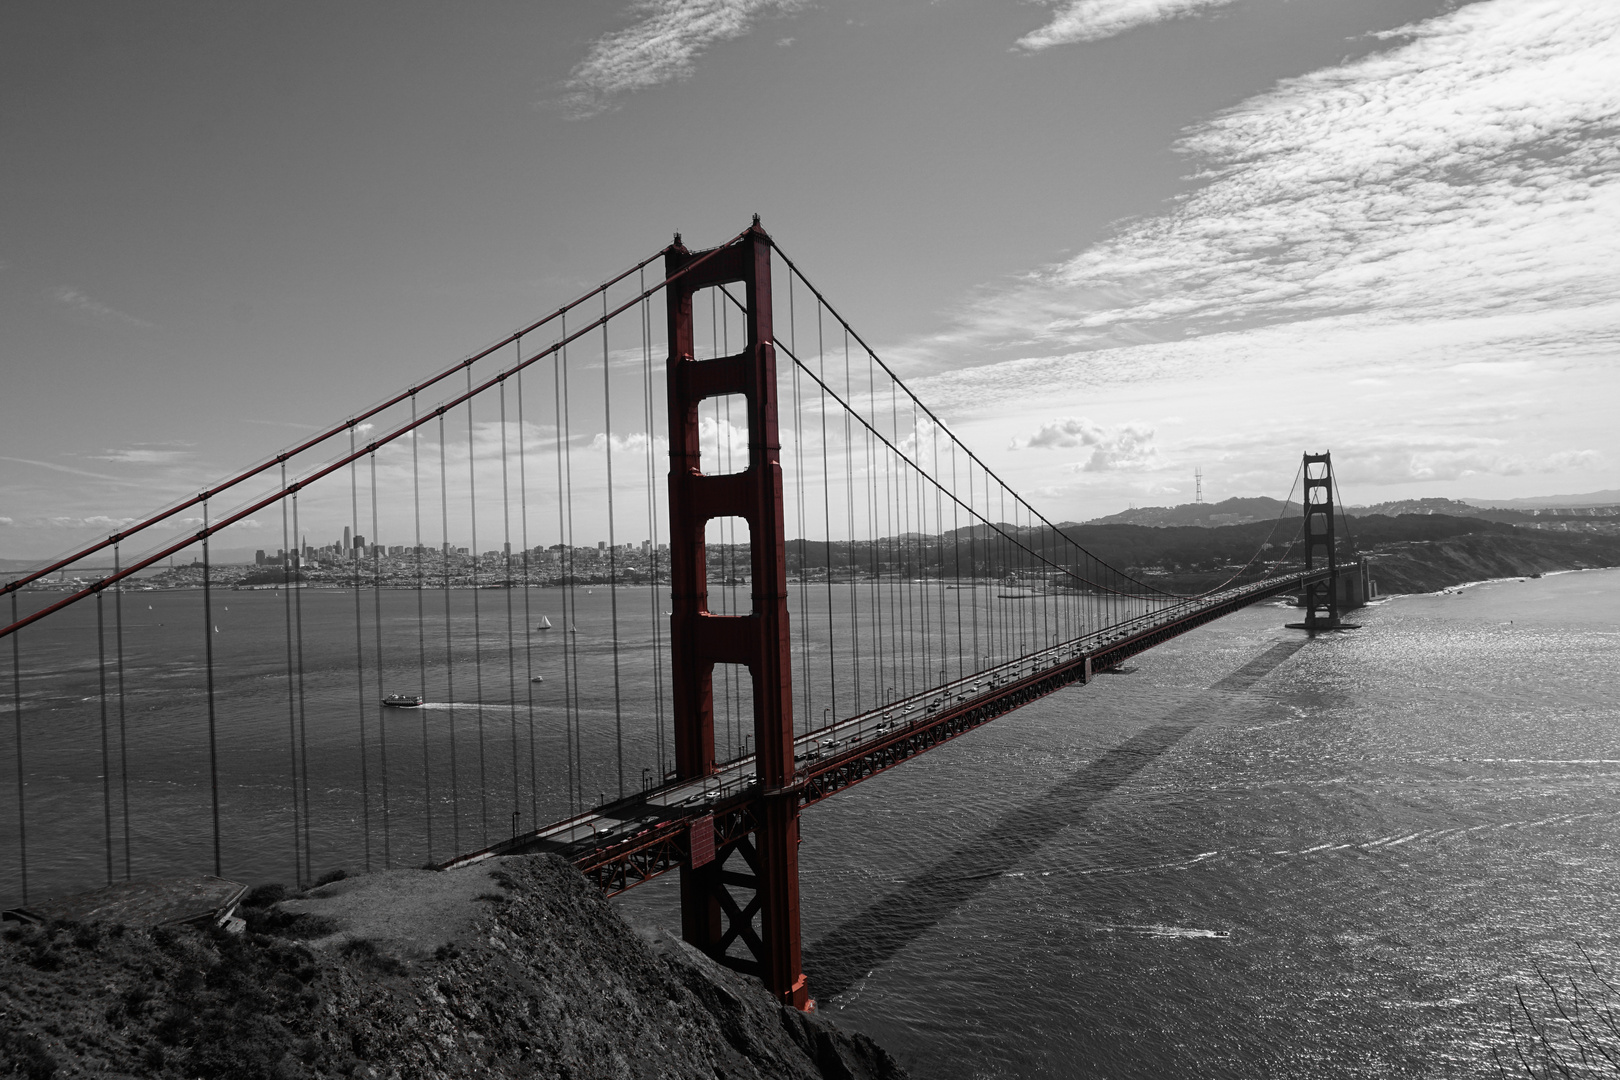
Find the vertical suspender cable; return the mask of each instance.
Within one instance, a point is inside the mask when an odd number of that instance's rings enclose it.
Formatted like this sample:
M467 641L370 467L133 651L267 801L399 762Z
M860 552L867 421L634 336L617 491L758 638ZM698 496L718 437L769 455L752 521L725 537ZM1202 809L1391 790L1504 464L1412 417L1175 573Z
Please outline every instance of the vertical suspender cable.
M602 328L605 444L609 562L609 589L613 671L615 723L615 741L618 781L618 795L621 799L625 794L622 699L617 598L617 550L615 524L613 481L610 358L607 292L602 292L603 314Z
M129 815L129 792L125 679L123 646L122 603L123 586L120 582L115 591L115 640L117 675L119 743L120 751L120 781L121 785L125 875L126 881L131 879L131 827ZM121 570L120 545L114 544L115 575Z
M520 772L518 754L518 712L515 691L515 629L514 620L509 488L506 384L503 379L499 387L502 491L504 590L507 631L507 659L510 749L510 765L512 773L512 832L515 837L520 816ZM521 358L521 345L519 341L519 355Z
M107 709L106 664L104 634L104 613L103 592L97 592L96 601L101 750L104 812L105 860L107 884L111 886L113 882L113 853L111 775L109 725Z
M302 565L305 546L302 541L299 526L299 504L297 491L291 497L292 509L293 542L299 549L293 558L294 582L290 587L293 591L293 608L295 621L298 734L300 769L299 777L303 806L303 850L304 864L303 883L313 883L306 697L304 675L304 644L302 630Z
M447 461L448 451L443 408L438 411L438 453L440 466L441 520L442 547L441 551L442 590L444 613L447 719L450 767L452 827L452 852L461 854L459 800L459 769L456 725L455 670L451 589L451 567L452 545L449 534Z
M573 789L578 799L578 810L584 810L585 794L583 784L583 741L579 697L580 688L578 646L575 548L572 513L571 426L570 398L566 351L566 346L560 353L561 360L557 370L560 382L558 430L559 446L559 511L564 543L568 557L565 594L566 627L564 645L572 672L569 689L571 697L568 719L572 726L572 758L570 765Z
M474 703L479 749L479 787L481 836L483 845L488 847L488 794L483 706L484 702L481 661L481 617L478 576L480 555L477 539L476 485L476 450L474 436L474 401L469 395L467 403L469 506L471 584L473 613L473 644L475 687L475 699ZM472 393L472 374L470 364L466 370L468 394Z
M577 803L574 781L574 742L573 735L569 635L571 627L567 602L571 591L572 553L566 528L561 375L565 357L566 346L553 354L554 392L554 458L556 462L559 564L561 591L560 631L563 635L562 653L563 671L563 711L565 742L565 766L569 813L575 813ZM561 337L566 340L566 313L562 317Z
M854 491L852 430L850 424L850 408L844 408L843 412L847 531L849 537L848 562L851 637L852 681L854 688L853 712L858 715L861 711L861 683L858 587L855 577L855 496ZM845 401L853 405L849 358L849 336L847 328L844 332Z
M292 610L294 587L292 573L293 550L288 531L288 499L281 502L282 530L282 583L287 670L290 780L292 789L294 878L298 888L304 885L300 832L299 776L297 708L297 690L294 662L293 615ZM286 489L286 465L284 459L280 465L282 489ZM290 501L296 506L296 492Z
M833 547L831 538L830 483L827 458L829 450L826 424L825 355L822 305L817 302L818 366L820 376L821 448L824 503L824 534L826 546L826 590L830 687L830 711L834 720L838 718L837 699L836 634L834 626L833 593Z
M951 439L951 537L954 543L950 553L954 563L953 577L956 583L956 678L966 678L970 668L963 656L967 643L962 632L962 534L961 499L956 498L956 439ZM977 635L973 647L978 648Z
M361 816L364 864L366 872L371 872L371 852L368 755L366 744L366 719L367 711L364 665L360 572L358 546L360 541L358 511L357 463L351 461L349 469L351 476L351 536L348 550L341 555L348 563L354 602L359 755L362 801ZM355 450L355 427L352 423L349 429L351 458Z
M807 471L803 455L803 426L799 366L796 358L792 368L794 404L794 461L797 474L794 486L797 498L799 542L800 615L798 619L803 659L799 679L803 686L805 698L802 725L808 732L813 715L813 693L810 663L808 591L807 524L805 491ZM789 279L790 323L790 347L797 358L795 294L792 275Z
M947 624L947 607L944 584L945 558L945 531L943 523L943 502L942 485L936 481L941 467L938 446L939 424L930 422L931 436L931 474L935 476L934 491L934 512L936 549L939 571L935 588L939 604L940 650L940 679L942 683L948 679L948 653L950 642Z
M863 514L867 520L868 571L870 576L869 594L874 621L872 635L874 659L873 670L873 699L879 707L889 704L883 693L883 668L886 661L882 601L880 582L878 508L875 460L872 430L863 426L863 462L865 478L863 486L866 496L863 500ZM870 353L868 353L868 391L866 397L869 409L875 400L874 371Z
M520 537L522 548L523 600L525 661L527 734L528 738L531 815L531 825L537 828L540 824L538 812L536 743L534 718L533 661L533 627L531 604L531 558L527 520L526 439L523 381L523 370L518 370L517 377L518 441L520 507ZM516 348L520 359L522 354L521 340Z
M419 462L419 429L414 425L417 418L417 400L414 391L411 396L411 416L413 425L411 436L413 493L413 538L415 593L417 616L419 693L425 703L427 695L427 669L422 537ZM433 862L432 803L429 738L427 712L421 709L422 773L426 852L428 864Z
M660 582L658 553L659 537L657 514L655 463L655 425L653 398L653 373L651 347L651 319L650 298L644 297L641 304L643 357L643 411L646 437L645 446L647 492L649 591L653 647L653 685L657 771L656 782L661 785L667 769L667 754L664 725L663 654L659 598ZM644 268L639 277L640 292L646 293Z
M212 801L214 876L223 876L222 865L220 827L220 805L218 780L213 637L216 631L211 617L211 582L208 525L208 504L205 498L202 503L203 515L203 585L205 609L205 645L210 771Z
M24 748L22 725L22 703L20 669L20 633L12 633L14 731L17 789L17 814L21 895L25 905L28 901L27 833L26 829ZM13 623L18 622L18 593L13 591L11 597L11 618Z
M369 456L371 507L371 528L372 582L374 617L374 642L376 665L378 703L372 707L378 710L379 758L383 836L383 864L385 869L391 868L391 815L387 742L387 725L381 702L384 695L383 624L381 608L382 587L380 565L382 546L379 541L379 515L377 495L376 455L374 450Z

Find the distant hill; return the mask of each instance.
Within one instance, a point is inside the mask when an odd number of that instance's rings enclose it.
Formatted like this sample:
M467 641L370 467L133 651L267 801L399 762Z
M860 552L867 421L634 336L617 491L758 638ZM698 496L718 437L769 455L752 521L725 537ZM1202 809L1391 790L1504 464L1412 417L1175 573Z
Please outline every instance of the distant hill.
M1119 524L1136 525L1160 528L1187 526L1215 527L1276 521L1280 517L1298 517L1302 515L1299 504L1282 502L1269 497L1239 498L1233 497L1217 503L1201 503L1183 504L1173 507L1144 507L1090 520L1082 524L1093 526Z
M1515 499L1466 499L1461 501L1477 507L1530 509L1539 508L1606 506L1620 505L1620 489L1608 489L1585 494L1544 496Z
M1512 524L1533 521L1536 515L1521 510L1486 508L1455 500L1443 498L1426 498L1392 501L1366 506L1350 506L1343 509L1352 516L1368 516L1381 515L1391 517L1406 515L1439 515L1466 518L1479 518L1485 520Z

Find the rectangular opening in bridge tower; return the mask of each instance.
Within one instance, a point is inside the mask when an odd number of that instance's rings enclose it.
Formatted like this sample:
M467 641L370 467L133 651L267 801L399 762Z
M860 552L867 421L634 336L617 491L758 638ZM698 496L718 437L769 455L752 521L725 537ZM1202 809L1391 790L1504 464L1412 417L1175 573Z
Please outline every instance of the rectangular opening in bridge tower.
M706 477L745 472L749 466L748 439L749 430L747 398L741 394L720 394L699 402L698 417L700 440L700 470Z
M780 1000L804 1009L810 1004L801 965L797 859L799 794L795 780L782 478L771 298L771 242L757 222L743 236L721 248L691 253L677 241L666 253L670 462L669 489L672 677L676 771L683 780L716 774L715 665L735 664L747 670L752 702L752 783L713 802L703 816L704 855L711 829L713 858L682 866L682 936L721 962L757 974ZM716 609L713 576L718 569L708 550L712 521L732 517L744 520L748 536L747 605ZM741 463L703 454L705 402L732 402L731 423L746 429L746 455ZM712 322L709 303L695 312L694 296L720 286L730 295L715 297L713 304L745 309L740 320L730 313L723 335L707 329L708 347L701 349L695 317ZM724 586L726 597L741 594L738 586ZM711 438L716 432L715 414L709 411Z
M1304 589L1305 625L1309 628L1334 626L1339 622L1333 493L1333 479L1330 453L1305 454L1303 461L1304 487L1304 523L1305 568L1307 572L1325 565L1329 571L1327 579L1308 582Z

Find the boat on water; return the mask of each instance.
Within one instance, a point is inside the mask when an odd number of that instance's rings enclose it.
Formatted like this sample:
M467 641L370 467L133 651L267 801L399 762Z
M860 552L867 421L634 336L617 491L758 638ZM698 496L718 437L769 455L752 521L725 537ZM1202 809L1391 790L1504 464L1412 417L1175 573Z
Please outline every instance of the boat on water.
M413 708L423 706L424 698L415 695L397 694L389 694L382 701L382 705L386 707L403 708Z
M536 675L530 678L530 683L543 683L545 678L541 675Z
M548 617L543 615L541 621L535 628L538 631L545 631L551 629L552 627Z

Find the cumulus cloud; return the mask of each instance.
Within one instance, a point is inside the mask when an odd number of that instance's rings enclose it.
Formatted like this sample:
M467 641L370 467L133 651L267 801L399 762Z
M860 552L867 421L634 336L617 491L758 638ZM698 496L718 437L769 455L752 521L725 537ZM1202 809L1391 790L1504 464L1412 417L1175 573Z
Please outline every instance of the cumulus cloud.
M1009 449L1065 449L1090 446L1094 449L1088 459L1073 466L1073 470L1086 472L1131 471L1152 468L1158 464L1158 452L1153 444L1155 429L1141 424L1125 424L1110 428L1098 424L1085 417L1066 417L1042 423L1028 438L1012 440Z
M614 452L644 451L649 447L649 440L655 452L662 451L667 452L667 440L662 437L655 437L650 440L647 432L633 432L625 435L598 433L592 439L591 448L596 451L604 451L610 443Z
M707 474L717 474L741 471L748 466L748 434L746 425L739 426L723 419L699 415L700 469Z
M1046 25L1017 40L1017 48L1033 52L1065 44L1095 41L1111 37L1141 26L1194 15L1206 9L1228 5L1235 0L1070 0L1060 8Z
M1068 417L1042 423L1031 436L1022 439L1014 438L1008 446L1012 449L1043 448L1070 448L1085 445L1094 445L1103 437L1103 428L1088 419L1081 417Z
M151 328L153 324L113 308L88 296L78 288L64 285L52 291L50 295L54 301L72 310L99 320L122 323L142 328Z
M632 25L599 38L565 81L561 105L573 117L584 118L610 109L622 95L691 77L697 58L715 44L745 36L762 16L798 11L807 0L638 0L629 8L637 20Z

